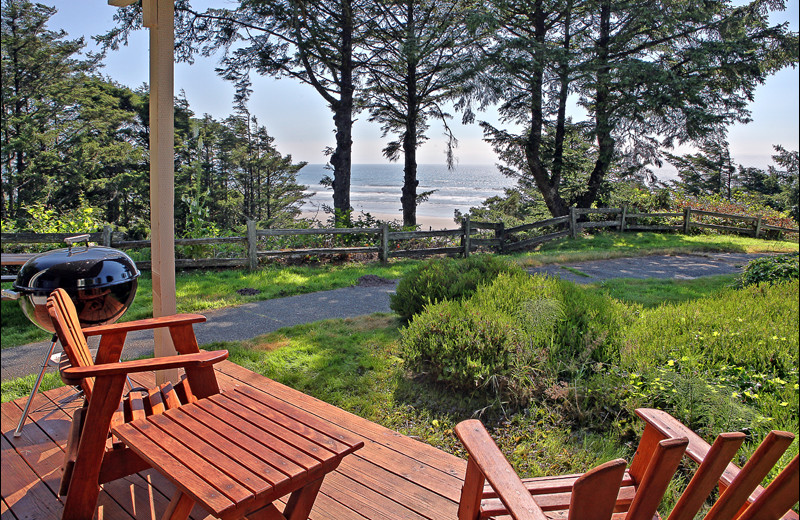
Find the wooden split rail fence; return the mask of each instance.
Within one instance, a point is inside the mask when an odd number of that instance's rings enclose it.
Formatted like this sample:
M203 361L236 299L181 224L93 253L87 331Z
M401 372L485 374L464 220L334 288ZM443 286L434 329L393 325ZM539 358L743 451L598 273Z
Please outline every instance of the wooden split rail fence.
M548 241L568 236L575 238L585 229L609 228L621 231L663 231L688 233L694 228L708 229L759 237L770 231L798 234L798 229L769 225L759 216L744 216L685 208L683 212L636 213L624 208L571 209L568 215L508 228L504 224L472 221L467 214L459 228L433 231L391 231L387 224L377 228L283 229L257 229L255 222L248 220L246 236L206 238L176 239L175 246L195 246L229 244L240 244L246 248L246 257L228 258L176 258L176 268L236 267L257 268L259 258L360 253L377 254L382 263L393 257L422 257L445 254L467 256L473 251L489 249L503 254L529 249ZM277 237L336 236L375 236L374 245L351 247L320 247L300 249L259 250L259 241ZM138 249L151 247L150 240L127 240L123 233L113 231L109 225L101 232L90 234L90 241L120 249ZM3 244L61 243L72 233L3 233ZM397 243L410 240L432 238L448 239L452 242L459 241L457 245L424 248L400 249ZM150 261L136 261L140 269L150 269ZM531 231L543 229L546 233L530 236ZM715 219L715 223L708 223L708 218Z

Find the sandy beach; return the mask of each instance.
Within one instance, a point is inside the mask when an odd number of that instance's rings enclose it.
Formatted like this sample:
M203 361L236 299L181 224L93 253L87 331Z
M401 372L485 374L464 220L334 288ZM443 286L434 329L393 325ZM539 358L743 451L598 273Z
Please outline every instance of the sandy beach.
M438 217L423 215L417 215L417 223L421 231L448 229L455 229L459 227L454 221L452 217ZM373 213L369 213L376 219L387 221L402 221L402 216L398 214ZM327 215L322 215L317 213L303 212L301 215L302 218L315 218L318 220L327 218ZM358 210L354 214L358 216Z

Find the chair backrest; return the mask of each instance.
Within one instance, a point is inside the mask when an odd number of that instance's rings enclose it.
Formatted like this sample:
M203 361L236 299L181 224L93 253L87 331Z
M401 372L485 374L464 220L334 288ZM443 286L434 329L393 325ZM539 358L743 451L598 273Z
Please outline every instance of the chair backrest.
M509 515L515 520L546 520L547 517L501 452L481 422L473 419L461 422L455 427L455 432L468 452L469 456L459 504L458 515L459 520L476 520L480 518ZM617 459L601 465L581 475L565 489L564 482L555 483L554 491L562 494L571 487L568 508L568 519L593 520L608 520L612 517L625 472L626 460ZM499 499L500 504L489 503Z
M771 431L741 469L731 462L744 440L744 434L737 432L720 434L711 446L694 432L664 411L642 408L635 411L647 423L630 471L635 480L649 459L650 446L655 442L682 437L690 441L685 454L700 465L670 514L667 520L689 520L695 518L715 489L719 486L719 496L713 506L704 516L704 520L734 520L746 518L797 520L799 515L789 510L800 498L800 489L790 484L798 481L797 461L792 461L766 490L759 485L777 463L793 441L794 434L782 431Z
M66 291L59 288L52 292L47 301L47 308L55 330L64 351L73 366L90 366L94 364L86 339L82 331L75 306ZM87 401L90 397L94 384L94 378L86 378L80 382Z

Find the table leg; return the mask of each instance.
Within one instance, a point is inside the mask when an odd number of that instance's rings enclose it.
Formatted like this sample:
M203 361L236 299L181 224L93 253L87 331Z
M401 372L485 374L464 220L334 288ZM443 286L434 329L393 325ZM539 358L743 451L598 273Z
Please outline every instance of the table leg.
M268 505L256 511L247 514L246 517L247 520L286 520L285 516L272 504L268 504Z
M313 506L315 499L322 484L323 478L318 479L318 480L311 482L302 488L293 492L290 497L284 510L284 515L287 520L307 520Z
M190 496L177 489L162 518L164 520L184 520L188 519L195 502Z

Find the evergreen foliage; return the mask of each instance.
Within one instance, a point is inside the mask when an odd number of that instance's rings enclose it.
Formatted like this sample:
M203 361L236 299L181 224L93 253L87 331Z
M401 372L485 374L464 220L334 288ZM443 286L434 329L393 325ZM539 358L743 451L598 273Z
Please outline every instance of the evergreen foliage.
M459 300L471 296L481 285L489 283L502 272L520 272L520 268L506 260L492 255L472 255L465 259L433 259L422 262L400 280L395 294L391 295L390 308L399 314L404 320L410 320L427 306L445 300Z
M133 90L98 75L96 56L82 57L83 40L66 40L64 31L56 32L46 28L55 9L23 0L3 0L2 23L2 217L4 230L53 231L58 220L73 226L59 231L95 231L104 223L111 223L131 236L145 238L149 228L149 96L144 88ZM250 218L259 221L262 227L289 226L299 214L306 188L296 183L296 174L306 163L293 163L291 156L280 155L266 129L246 112L246 106L240 102L240 114L218 121L207 115L197 119L183 95L175 99L175 221L177 236L198 237L216 235L223 230L232 231ZM87 229L73 216L91 214L93 229Z
M476 65L480 72L470 94L480 108L497 102L502 121L524 127L518 134L483 122L484 134L511 169L537 188L553 216L566 215L569 206L590 207L598 198L604 181L615 166L623 174L642 174L648 164L660 165L662 152L678 144L701 144L724 137L727 125L749 120L748 104L757 85L780 68L798 63L797 36L782 25L769 26L769 9L781 9L784 3L756 0L740 7L726 1L696 2L635 3L606 0L564 0L534 3L512 0L495 0L488 5L486 23L492 34L483 47L482 59ZM586 109L588 118L579 124L590 140L594 162L579 192L565 193L564 158L568 123L566 107L576 96L578 104ZM552 155L547 155L546 139L553 139Z
M390 134L398 136L383 149L383 154L392 161L397 160L402 153L404 165L404 178L401 201L404 227L416 227L416 206L425 200L431 193L418 193L416 149L427 140L428 119L437 119L443 123L448 140L446 154L448 167L452 167L457 140L447 123L452 116L444 110L443 103L453 99L461 93L463 83L469 72L467 64L474 49L472 44L477 39L464 23L453 23L454 19L466 19L474 9L469 3L462 0L436 1L432 0L414 1L377 0L373 3L374 15L369 23L369 31L365 46L372 58L365 63L366 77L363 102L370 113L370 121L380 122L384 138Z

